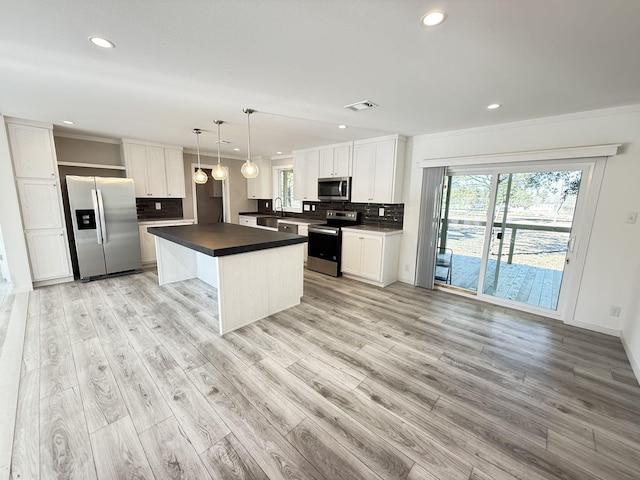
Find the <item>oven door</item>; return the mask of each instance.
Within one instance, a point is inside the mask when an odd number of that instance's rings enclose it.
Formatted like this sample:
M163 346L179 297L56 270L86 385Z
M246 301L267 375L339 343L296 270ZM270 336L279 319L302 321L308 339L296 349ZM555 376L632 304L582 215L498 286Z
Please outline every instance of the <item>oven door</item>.
M307 267L308 269L336 277L341 275L340 267L341 249L341 236L339 230L327 229L320 227L310 227L308 234L308 252Z

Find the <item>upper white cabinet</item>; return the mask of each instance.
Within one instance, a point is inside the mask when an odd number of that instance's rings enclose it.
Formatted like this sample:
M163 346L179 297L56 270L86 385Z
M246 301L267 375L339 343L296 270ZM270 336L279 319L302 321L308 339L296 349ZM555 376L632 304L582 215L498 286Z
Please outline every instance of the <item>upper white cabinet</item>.
M318 197L317 184L319 176L319 169L320 153L319 149L311 149L309 150L293 151L293 158L294 184L294 199L304 201L318 201Z
M140 143L123 139L122 149L128 178L134 178L134 184L136 197L148 197L165 198L172 197L185 198L185 181L181 147L172 147Z
M57 167L52 129L14 123L7 124L16 177L23 177L52 179L57 177Z
M9 133L10 146L20 201L20 205L33 281L38 285L63 282L73 280L68 241L63 210L62 193L58 176L57 163L51 125L17 119L7 119L7 129Z
M164 158L166 174L166 181L167 197L185 198L185 184L184 167L183 154L182 150L165 148L164 151Z
M319 170L318 174L319 178L338 177L350 177L352 174L352 142L327 146L319 148Z
M265 157L256 157L252 159L258 167L259 173L257 177L253 179L247 179L247 197L250 199L268 199L272 198L273 185L272 184L271 159Z
M364 140L354 142L353 157L352 202L357 203L402 203L402 185L406 139L399 135L385 137Z

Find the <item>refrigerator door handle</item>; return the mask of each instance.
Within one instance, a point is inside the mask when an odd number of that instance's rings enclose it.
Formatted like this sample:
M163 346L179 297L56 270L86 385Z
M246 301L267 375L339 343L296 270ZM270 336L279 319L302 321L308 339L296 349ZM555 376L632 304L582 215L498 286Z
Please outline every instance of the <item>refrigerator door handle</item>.
M96 190L99 209L100 211L100 220L102 239L103 244L106 244L108 240L107 233L105 214L104 206L103 202L102 193L100 189Z
M97 190L92 188L91 192L94 214L96 219L101 219L100 211L97 198ZM102 245L102 227L100 222L96 222L96 228L97 240L98 244Z

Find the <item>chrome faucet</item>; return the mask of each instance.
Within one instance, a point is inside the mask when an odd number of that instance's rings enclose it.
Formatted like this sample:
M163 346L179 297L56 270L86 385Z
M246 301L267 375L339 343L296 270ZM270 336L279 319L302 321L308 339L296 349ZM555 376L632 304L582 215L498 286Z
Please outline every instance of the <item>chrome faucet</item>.
M279 199L280 203L280 216L284 217L284 213L283 204L282 198L278 196L274 200L274 211L277 212L277 202Z

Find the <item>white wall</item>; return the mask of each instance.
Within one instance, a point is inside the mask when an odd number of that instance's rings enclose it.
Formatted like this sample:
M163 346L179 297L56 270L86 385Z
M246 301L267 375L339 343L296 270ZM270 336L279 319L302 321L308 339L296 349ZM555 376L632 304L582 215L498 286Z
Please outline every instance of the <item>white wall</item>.
M32 281L27 251L17 193L15 184L12 164L4 118L0 114L0 224L2 228L4 244L6 252L12 291L14 293L29 291L33 289Z
M405 173L405 207L404 230L399 272L400 280L413 284L415 270L422 171L416 164L423 160L471 155L490 154L616 143L623 144L618 155L608 160L605 172L575 313L573 321L600 331L618 332L634 317L630 309L632 295L639 293L632 289L636 266L640 260L640 223L631 225L623 223L627 211L640 211L640 106L629 107L555 117L529 122L522 122L497 126L413 137L407 155L407 167ZM608 316L611 305L622 306L620 318Z

